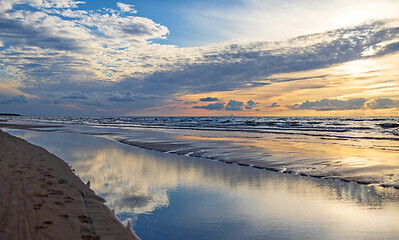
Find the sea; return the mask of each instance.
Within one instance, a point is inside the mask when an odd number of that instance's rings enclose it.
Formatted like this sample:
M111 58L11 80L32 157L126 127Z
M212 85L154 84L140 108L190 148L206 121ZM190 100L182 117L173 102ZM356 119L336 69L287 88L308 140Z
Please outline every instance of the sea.
M55 131L70 132L76 132L84 134L101 135L121 143L157 151L206 159L245 166L270 170L285 173L317 177L339 179L347 181L355 181L360 183L399 187L399 117L231 117L79 117L11 117L9 122L62 125Z
M0 122L7 131L45 148L70 164L83 181L90 181L93 189L107 200L107 204L124 223L130 222L137 234L144 239L399 239L399 233L399 142L399 117L238 117L234 116L218 117L56 117L34 116L2 116ZM17 125L25 125L28 129L21 129Z

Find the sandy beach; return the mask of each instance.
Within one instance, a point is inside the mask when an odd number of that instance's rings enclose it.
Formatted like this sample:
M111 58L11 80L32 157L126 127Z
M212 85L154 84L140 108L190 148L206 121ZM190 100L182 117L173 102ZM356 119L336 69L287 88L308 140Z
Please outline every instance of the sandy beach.
M0 239L139 239L129 227L125 227L103 203L104 199L100 197L76 176L68 165L59 158L40 147L31 144L23 140L0 131L0 179L1 183L0 190Z

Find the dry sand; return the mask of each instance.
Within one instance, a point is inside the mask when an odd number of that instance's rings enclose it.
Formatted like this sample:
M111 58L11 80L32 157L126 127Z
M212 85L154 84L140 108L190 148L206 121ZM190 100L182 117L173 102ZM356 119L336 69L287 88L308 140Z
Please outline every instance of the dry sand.
M98 196L75 175L67 164L59 158L40 147L31 144L23 140L0 131L0 239L90 239L138 239L129 227L125 227L103 203L103 199Z

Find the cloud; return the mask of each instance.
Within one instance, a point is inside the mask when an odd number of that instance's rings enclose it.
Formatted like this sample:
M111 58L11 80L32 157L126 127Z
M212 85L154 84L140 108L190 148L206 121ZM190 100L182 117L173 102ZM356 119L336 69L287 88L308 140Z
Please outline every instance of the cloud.
M345 1L339 0L322 1L316 0L290 1L242 0L240 1L231 1L227 4L220 4L220 2L198 4L191 8L185 10L187 20L196 27L195 29L202 35L212 35L214 38L227 40L244 38L253 41L276 41L283 40L297 36L326 31L336 28L340 28L359 24L370 19L394 18L398 17L399 2L395 0L370 0L366 1L360 0Z
M137 13L137 11L134 6L134 5L122 3L121 2L117 2L117 5L121 10L122 11L124 12Z
M378 56L383 56L385 55L394 53L399 52L399 42L395 42L388 44L384 46L380 49L379 50L376 54Z
M189 94L206 94L217 91L228 91L270 85L282 80L267 78L274 74L304 71L328 67L340 63L372 57L363 55L364 51L371 48L380 49L374 53L382 56L396 51L395 39L399 37L399 23L394 20L373 21L368 23L321 33L298 37L278 42L249 42L233 41L226 43L193 48L180 48L176 46L153 43L154 39L166 38L169 32L168 28L147 18L129 15L125 5L133 9L133 5L121 3L112 10L81 10L77 8L82 2L64 0L52 1L2 0L0 4L0 42L4 44L0 49L0 82L14 82L25 96L39 96L43 101L79 104L105 105L111 111L122 102L129 102L129 107L121 111L141 111L146 108L160 108L178 96ZM249 102L241 106L227 103L226 109L253 109L253 104ZM196 106L208 110L225 110L225 104L219 103L218 105ZM285 81L302 81L301 78L292 78Z
M87 96L79 92L75 92L71 94L66 96L62 97L62 99L75 100L87 100L88 98Z
M209 102L220 101L218 100L220 99L211 97L208 97L204 98L200 98L199 101Z
M256 105L255 101L250 100L246 102L248 103L244 105L244 102L239 101L235 100L229 100L229 101L226 105L222 102L214 103L207 105L197 106L193 106L194 109L205 109L209 110L226 111L243 111L244 109L248 110L252 110ZM207 100L204 101L210 101L209 99L211 97L206 98L202 98ZM212 100L215 101L217 100Z
M195 61L182 61L172 69L158 72L146 76L144 81L139 86L130 76L120 83L125 87L130 88L134 86L144 93L155 92L167 95L176 93L184 85L185 91L189 90L194 93L202 93L214 91L228 91L256 86L260 84L269 85L279 81L278 79L266 79L266 77L274 74L304 71L328 67L332 65L367 58L362 53L371 46L375 46L383 42L399 37L399 28L393 27L385 21L377 21L353 27L339 29L323 33L298 37L282 42L232 43L203 48L201 53L196 52L197 49L181 49L176 54L181 54L185 51L194 51L190 54L195 57Z
M234 100L230 100L226 106L226 108L225 106L226 111L242 111L244 106L244 103L239 101Z
M82 50L84 45L83 39L78 39L71 34L80 34L81 31L70 24L59 24L60 19L55 16L50 16L33 12L31 18L20 19L22 20L6 17L0 14L0 38L4 44L16 47L36 47L44 49L63 51L70 51L74 50L77 51ZM62 34L58 34L61 30L62 27L66 31ZM44 24L46 27L39 27ZM45 25L52 25L51 28ZM72 33L75 29L76 33ZM8 15L14 15L13 13Z
M145 41L149 39L162 38L170 32L166 27L156 23L147 18L131 16L123 16L117 11L112 14L100 11L94 12L90 12L72 9L78 2L70 1L56 1L52 2L40 1L33 1L38 4L27 1L20 1L20 3L25 3L37 8L36 11L19 10L15 8L11 9L6 13L0 15L0 38L4 43L12 46L33 47L38 47L42 49L52 49L61 51L94 50L93 48L101 49L123 44L125 39L128 40ZM53 7L52 11L40 9L42 6Z
M354 98L346 100L331 100L327 99L312 101L306 101L300 104L296 104L288 107L294 110L302 110L306 109L309 110L324 111L347 110L370 109L380 109L399 108L399 100L396 100L388 98L380 98L373 100L369 100L362 98ZM278 103L273 103L271 107Z
M245 105L245 109L249 110L253 109L256 105L256 103L254 101L250 100L246 102L248 103Z
M225 107L225 104L223 103L212 103L212 104L200 106L193 106L194 109L201 109L212 110L223 111Z
M19 5L28 5L31 7L42 9L49 9L54 8L52 9L69 8L77 8L79 4L83 4L86 3L82 1L68 0L2 0L0 3L0 13L8 11Z
M367 108L372 109L382 109L395 108L399 108L399 100L395 100L387 98L378 98L378 99L370 101L369 100L366 104Z
M36 87L41 82L53 85L59 82L65 83L77 80L81 82L98 81L99 84L103 84L105 80L112 80L119 79L122 72L128 68L141 73L151 71L142 58L157 59L159 56L151 57L152 52L160 52L160 46L152 46L148 39L164 38L168 32L167 28L146 18L122 15L119 11L109 14L105 10L93 11L74 10L77 2L69 1L56 1L52 2L34 1L14 1L7 5L1 1L10 10L0 15L0 40L5 47L0 52L0 62L7 66L9 72L15 74L9 78L18 78L24 81L35 82ZM27 4L37 9L31 10L19 10L19 4ZM52 6L58 7L50 9L44 8ZM171 48L166 46L165 50ZM139 65L144 67L138 69Z
M184 104L187 104L185 105L190 104L197 104L197 102L195 101L184 101Z
M137 40L141 41L154 38L164 38L165 35L169 33L168 28L159 24L157 24L150 19L141 17L132 16L128 16L122 17L121 15L113 14L112 15L106 14L86 14L81 16L82 23L90 27L95 29L95 31L91 31L92 34L98 37L105 36L118 39L122 38L123 39Z
M363 98L351 98L353 99L343 100L334 100L324 99L319 101L319 100L311 102L309 101L308 100L300 104L296 104L288 107L291 109L298 110L304 110L304 109L308 110L325 111L346 110L353 110L362 109L365 107L364 105L367 100Z
M267 106L271 108L280 107L280 105L276 102L275 102L273 103L269 106Z
M124 95L115 94L115 95L108 98L109 101L114 102L127 102L136 101L137 99L138 98L134 97L133 93L129 91L126 91Z
M2 97L0 97L0 104L15 104L15 103L19 104L24 103L28 103L28 101L24 95L20 95L20 96L4 98Z

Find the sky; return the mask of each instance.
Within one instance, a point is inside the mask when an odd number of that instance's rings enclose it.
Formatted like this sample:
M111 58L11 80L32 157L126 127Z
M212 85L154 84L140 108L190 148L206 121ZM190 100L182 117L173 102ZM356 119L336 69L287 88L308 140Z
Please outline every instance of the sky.
M0 112L15 113L27 115L108 116L266 116L399 116L399 0L393 0L212 0L192 1L184 0L104 0L0 0Z

